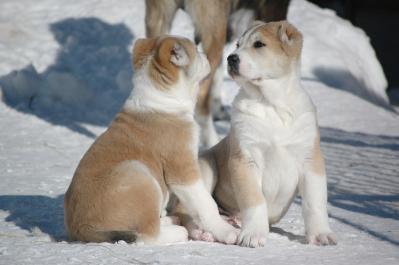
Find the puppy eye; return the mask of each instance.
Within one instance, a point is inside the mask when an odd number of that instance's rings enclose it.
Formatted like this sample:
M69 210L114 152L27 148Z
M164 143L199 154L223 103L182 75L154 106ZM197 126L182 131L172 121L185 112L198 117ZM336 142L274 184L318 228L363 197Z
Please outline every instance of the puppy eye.
M239 43L237 41L236 46L236 48L239 48Z
M256 41L255 43L254 41L253 47L256 48L260 48L266 46L266 44L260 41Z

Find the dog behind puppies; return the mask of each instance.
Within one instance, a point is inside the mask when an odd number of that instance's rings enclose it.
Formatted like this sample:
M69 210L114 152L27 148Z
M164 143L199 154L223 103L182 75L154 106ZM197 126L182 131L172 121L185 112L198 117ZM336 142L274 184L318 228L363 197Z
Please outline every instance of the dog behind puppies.
M93 144L79 163L65 197L65 223L70 239L88 242L98 242L124 240L130 242L143 242L148 245L188 240L186 228L174 224L165 216L170 197L175 194L187 210L206 230L212 232L221 242L235 243L237 235L236 230L219 217L217 206L200 180L200 174L197 162L198 142L198 129L193 117L194 108L199 87L199 82L209 74L210 68L207 59L197 51L195 45L187 39L169 36L137 40L133 50L135 75L134 80L134 89L123 107L109 127Z

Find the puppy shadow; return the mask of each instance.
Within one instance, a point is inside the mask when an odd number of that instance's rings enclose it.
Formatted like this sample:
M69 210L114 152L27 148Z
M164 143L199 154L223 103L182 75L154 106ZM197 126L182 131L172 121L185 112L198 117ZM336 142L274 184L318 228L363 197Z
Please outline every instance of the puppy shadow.
M42 233L48 234L53 241L60 241L67 240L67 236L64 227L64 218L63 207L64 195L60 195L55 198L38 195L0 195L0 210L8 212L9 214L5 219L6 222L10 222L21 228L31 233L30 237ZM37 231L38 228L41 231Z
M279 227L271 227L270 230L270 232L275 233L288 238L288 240L302 244L307 244L307 242L305 236L301 235L297 235L291 232L285 230Z
M108 125L120 108L132 89L131 81L133 70L131 64L131 54L129 49L134 37L129 28L124 24L110 24L97 18L69 18L50 24L49 28L59 46L54 63L50 65L42 72L38 72L32 64L22 69L17 69L6 75L0 77L0 87L3 93L3 99L7 105L19 111L34 115L55 125L65 126L71 130L93 138L96 136L81 124L87 124L102 126Z

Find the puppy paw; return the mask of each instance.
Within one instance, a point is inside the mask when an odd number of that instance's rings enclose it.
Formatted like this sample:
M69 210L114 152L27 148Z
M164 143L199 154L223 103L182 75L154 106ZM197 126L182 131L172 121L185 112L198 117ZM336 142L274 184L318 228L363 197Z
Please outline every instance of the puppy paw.
M310 235L307 236L307 240L309 244L311 244L320 246L335 245L337 244L337 240L335 235L334 234L330 232L331 233L322 233Z
M201 236L201 241L210 242L214 242L216 241L212 233L204 231Z
M260 230L255 230L245 229L243 230L242 230L238 238L238 244L245 247L249 247L253 248L262 247L266 244L266 239L268 232L266 229L264 231Z
M197 241L214 242L216 241L212 233L204 231L204 230L197 228L193 229L192 228L189 232L189 235L190 239Z
M223 225L219 226L219 228L216 228L213 234L216 240L219 242L227 244L236 244L239 233L239 230L235 228L226 222L223 222Z
M189 237L193 240L211 242L218 242L228 244L235 244L239 233L239 230L235 228L226 222L221 219L219 221L214 223L213 227L211 227L210 231L203 229L197 225L193 222L186 223L186 227L189 233Z
M201 239L201 237L204 232L204 231L198 228L193 228L195 229L188 229L189 233L189 235L190 239L198 241L202 240Z

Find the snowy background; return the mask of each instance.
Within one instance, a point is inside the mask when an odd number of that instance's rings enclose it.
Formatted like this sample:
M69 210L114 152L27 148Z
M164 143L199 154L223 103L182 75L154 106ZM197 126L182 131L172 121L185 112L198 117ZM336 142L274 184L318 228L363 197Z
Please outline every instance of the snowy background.
M82 0L2 0L0 4L0 232L0 264L288 264L399 264L399 117L394 108L389 105L385 91L387 82L367 36L348 22L339 18L331 11L321 9L303 0L292 0L288 17L304 34L302 82L317 106L321 126L322 148L326 156L329 190L329 210L331 224L339 239L338 246L320 247L305 245L299 199L295 202L286 217L271 230L266 247L259 249L251 249L212 243L192 242L156 247L134 246L121 242L114 244L93 244L67 243L63 223L63 197L79 160L93 141L107 126L131 90L132 67L130 51L135 39L144 36L144 1ZM178 12L171 33L193 38L192 22L184 12ZM221 91L224 104L229 105L238 88L226 75ZM224 134L228 128L228 121L219 121L217 125L219 133ZM232 48L231 44L226 46L225 57Z

